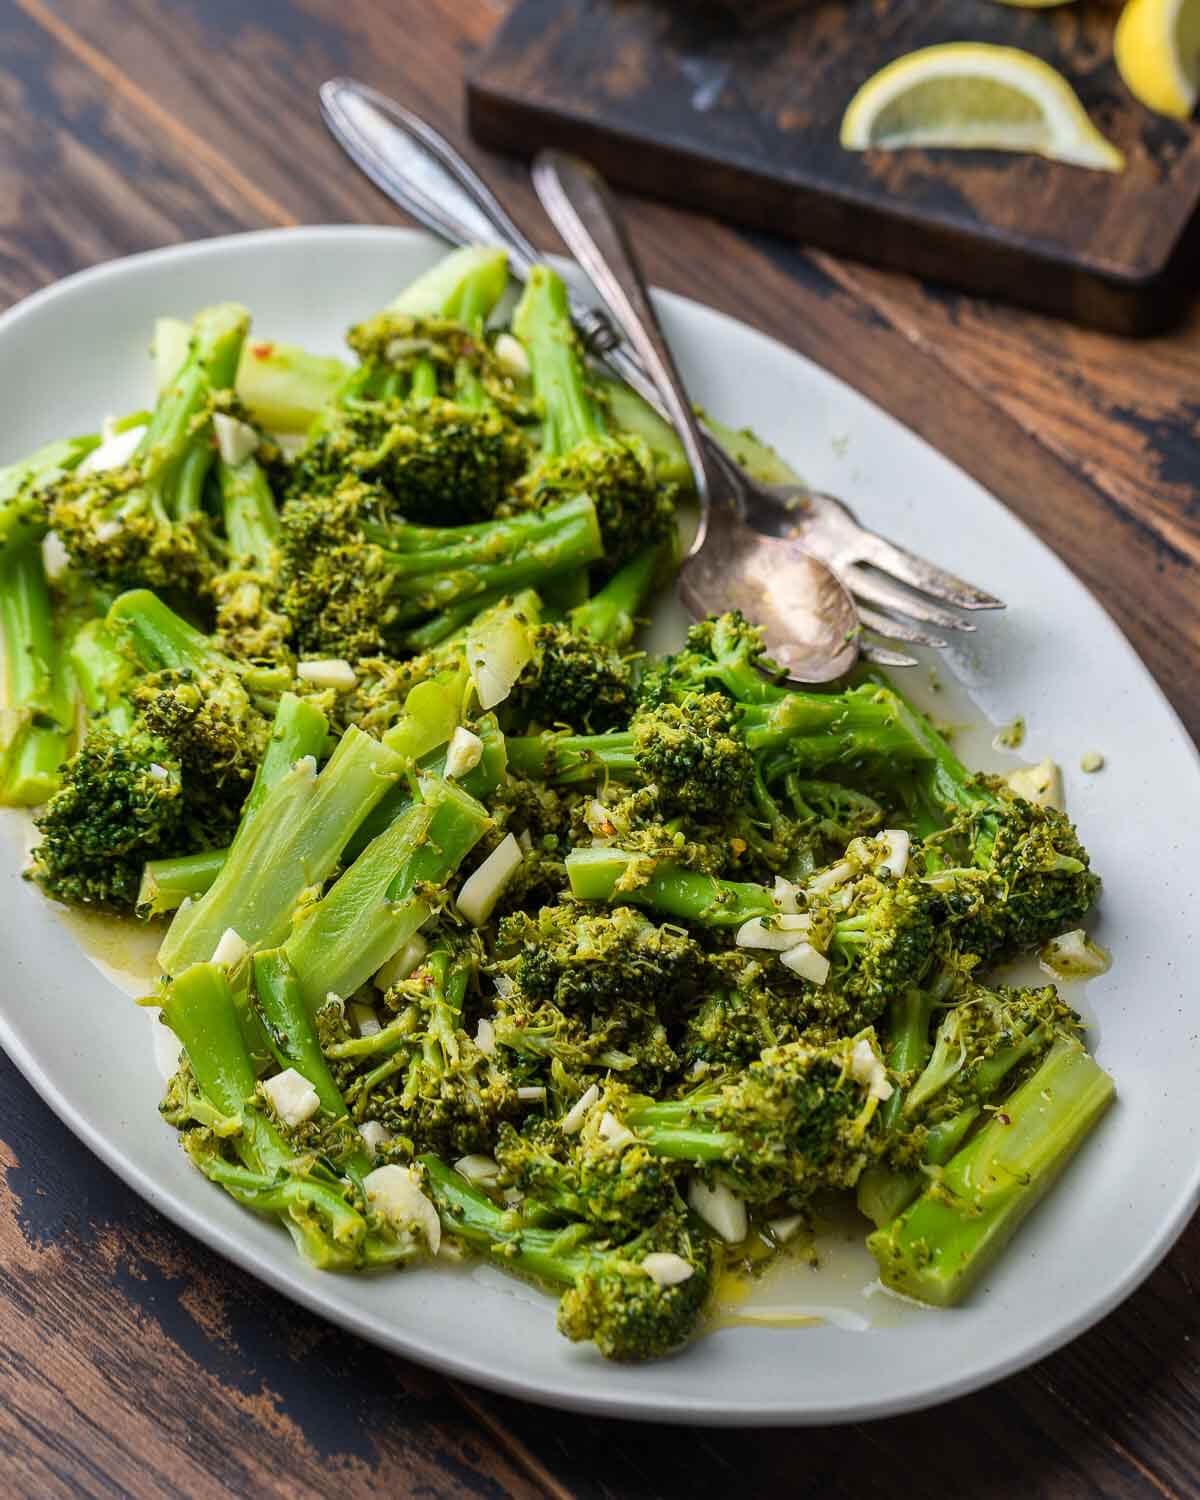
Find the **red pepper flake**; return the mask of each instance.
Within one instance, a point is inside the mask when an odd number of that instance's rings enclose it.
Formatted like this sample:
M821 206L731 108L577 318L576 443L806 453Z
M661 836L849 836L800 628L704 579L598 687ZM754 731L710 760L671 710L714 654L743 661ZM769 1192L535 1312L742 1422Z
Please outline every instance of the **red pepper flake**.
M998 1122L1006 1126L1012 1123L1011 1118L1009 1115L1003 1112L997 1112L995 1117Z
M259 359L266 359L270 357L274 351L274 346L273 342L260 342L250 346L252 355Z

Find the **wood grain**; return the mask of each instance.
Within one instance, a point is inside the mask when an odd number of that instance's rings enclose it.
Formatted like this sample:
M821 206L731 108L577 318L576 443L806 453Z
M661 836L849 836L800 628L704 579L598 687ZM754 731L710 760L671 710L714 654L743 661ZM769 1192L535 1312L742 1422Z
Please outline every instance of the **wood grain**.
M1200 129L1150 115L1122 88L1111 61L1112 11L1093 6L1046 12L956 0L824 0L775 13L775 25L748 26L713 6L673 6L648 0L519 0L468 83L471 130L486 145L525 153L538 141L588 155L615 183L822 247L1060 313L1119 332L1148 331L1176 315L1197 245L1186 232L1200 202ZM963 39L1032 51L1070 79L1095 121L1127 158L1123 173L1095 172L1023 156L944 151L846 152L837 143L842 111L859 86L886 63L924 47Z
M1195 1224L1143 1290L1075 1345L1023 1375L942 1411L844 1431L704 1433L554 1415L425 1375L309 1318L176 1232L78 1147L7 1064L0 1061L4 1190L0 1194L0 1489L23 1496L348 1494L625 1497L783 1492L808 1497L908 1493L1064 1500L1198 1495L1200 1467L1195 1283L1200 1273L1200 1232ZM353 72L421 110L461 143L461 77L504 9L499 0L339 0L83 0L0 0L0 301L98 259L183 238L273 222L395 218L325 137L311 102L316 85L332 72ZM1200 328L1195 317L1170 338L1130 345L828 258L643 201L631 205L636 236L654 278L781 336L878 401L983 481L1073 563L1130 634L1194 732L1200 731L1196 420L1200 414ZM468 149L531 229L549 245L518 164Z

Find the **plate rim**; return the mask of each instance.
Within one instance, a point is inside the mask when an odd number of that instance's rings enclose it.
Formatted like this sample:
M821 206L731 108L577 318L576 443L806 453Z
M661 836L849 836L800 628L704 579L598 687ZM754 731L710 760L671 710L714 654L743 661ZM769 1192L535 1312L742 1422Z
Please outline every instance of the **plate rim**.
M312 1286L259 1251L247 1240L206 1219L172 1190L163 1188L101 1129L92 1125L51 1079L0 1009L0 1044L36 1093L64 1124L129 1187L177 1227L309 1311L384 1349L451 1376L546 1407L629 1420L724 1426L814 1426L872 1420L925 1409L991 1385L1057 1351L1095 1325L1136 1290L1168 1254L1200 1204L1200 1158L1177 1190L1153 1237L1106 1291L1075 1317L984 1368L927 1384L916 1393L824 1405L809 1400L801 1410L785 1402L741 1406L731 1399L648 1391L644 1397L605 1393L602 1378L589 1391L555 1390L537 1376L525 1378L444 1350L417 1333L399 1337L391 1327L375 1325L355 1308L329 1301L316 1282ZM83 284L95 285L136 271L148 262L187 261L230 246L283 240L387 237L433 245L443 243L419 229L350 223L263 229L197 239L110 259L69 274L27 296L0 313L0 338L46 303ZM1173 723L1199 774L1200 752L1158 682L1101 602L1022 518L991 496L1043 556L1067 574L1109 625L1112 636ZM655 288L655 297L769 342L789 358L802 361L879 412L976 485L974 477L871 398L764 330L694 299ZM548 257L563 267L562 257Z

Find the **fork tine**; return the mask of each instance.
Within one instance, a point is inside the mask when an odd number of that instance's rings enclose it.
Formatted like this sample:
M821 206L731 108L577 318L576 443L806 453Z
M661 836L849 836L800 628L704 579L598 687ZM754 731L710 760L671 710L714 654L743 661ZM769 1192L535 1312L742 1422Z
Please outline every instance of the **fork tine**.
M965 610L1002 609L1006 607L1002 600L876 534L860 529L856 541L857 561L868 563L915 589Z
M947 643L944 639L930 634L906 622L897 620L867 607L859 606L858 611L860 621L863 627L883 637L908 643L936 648L944 648Z
M904 653L894 651L869 641L863 640L860 646L860 658L876 665L886 667L911 667L919 665L917 659Z
M977 628L974 624L929 601L925 597L897 586L883 577L870 573L855 564L842 569L842 579L856 598L899 615L944 629L971 632Z

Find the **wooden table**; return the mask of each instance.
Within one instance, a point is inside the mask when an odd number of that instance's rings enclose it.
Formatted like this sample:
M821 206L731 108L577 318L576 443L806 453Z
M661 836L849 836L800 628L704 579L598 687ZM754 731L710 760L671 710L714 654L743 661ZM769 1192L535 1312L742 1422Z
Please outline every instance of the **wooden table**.
M180 1234L93 1160L0 1057L0 1492L7 1496L427 1495L476 1497L718 1495L1036 1497L1200 1495L1200 1318L1191 1279L1200 1274L1200 1228L1195 1223L1145 1287L1091 1333L1036 1368L939 1411L846 1430L709 1432L608 1422L548 1412L453 1383L376 1351L292 1306ZM317 121L315 87L327 75L350 72L398 96L462 141L460 76L503 12L496 0L0 0L0 306L81 267L128 252L216 233L317 221L395 222L396 215L340 156ZM1068 559L1128 632L1194 735L1200 726L1200 316L1170 337L1128 345L639 202L630 209L653 278L779 335L856 386L972 472ZM479 160L538 236L549 243L517 165ZM1074 663L1104 691L1100 663Z

